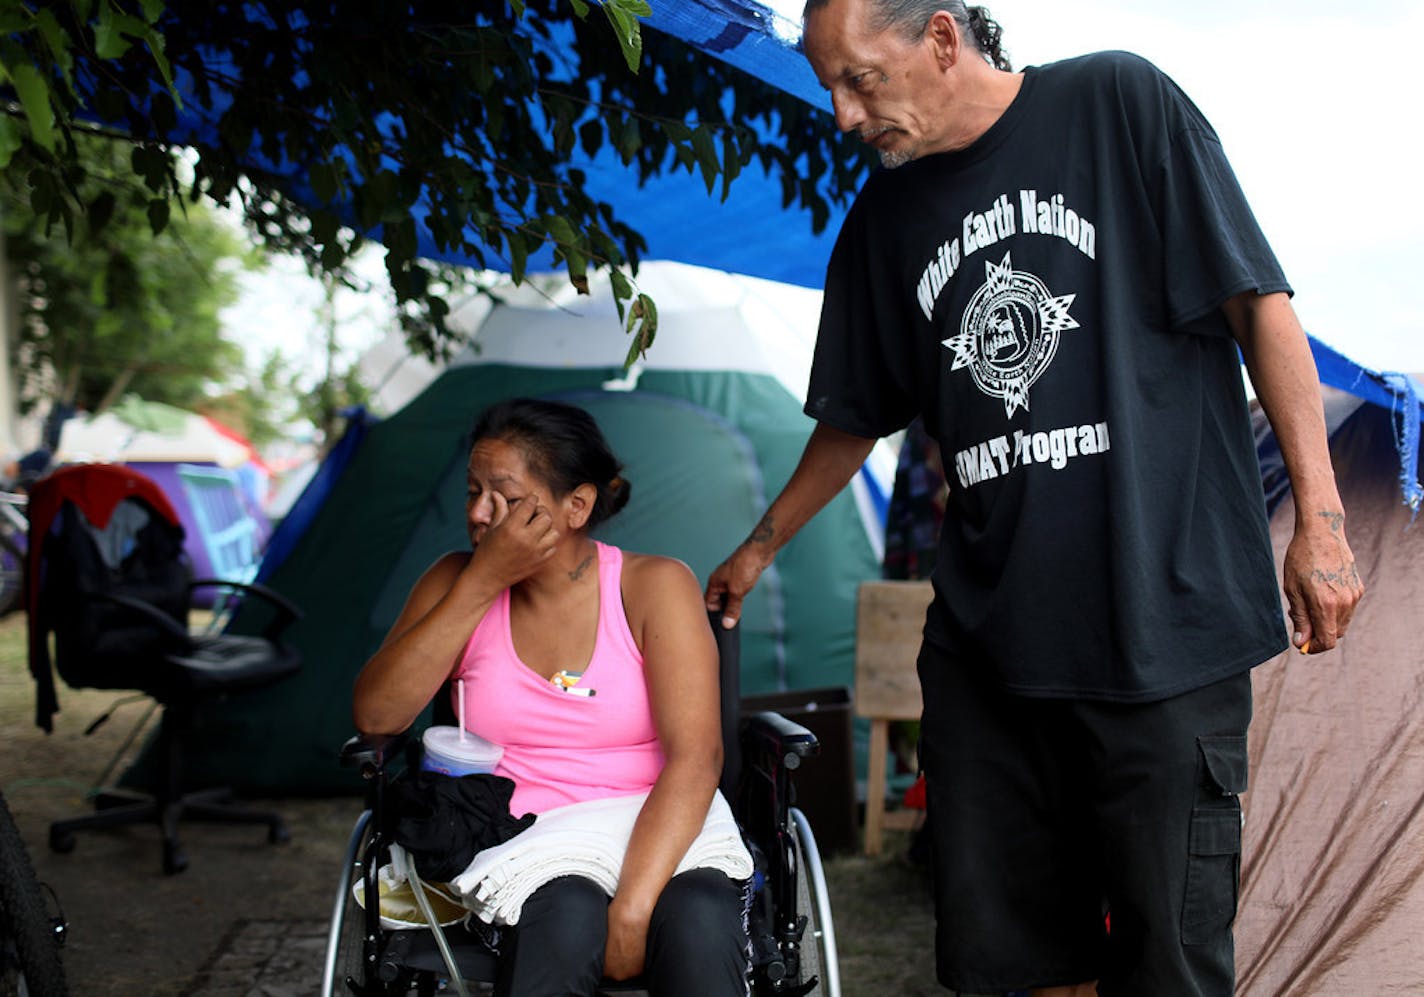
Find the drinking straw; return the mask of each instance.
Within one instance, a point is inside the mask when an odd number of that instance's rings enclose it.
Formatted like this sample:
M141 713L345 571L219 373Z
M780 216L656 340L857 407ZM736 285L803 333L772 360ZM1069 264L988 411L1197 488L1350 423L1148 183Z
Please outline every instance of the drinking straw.
M464 725L465 719L465 691L463 677L462 675L457 681L457 701L459 741L462 745L467 742L466 729Z

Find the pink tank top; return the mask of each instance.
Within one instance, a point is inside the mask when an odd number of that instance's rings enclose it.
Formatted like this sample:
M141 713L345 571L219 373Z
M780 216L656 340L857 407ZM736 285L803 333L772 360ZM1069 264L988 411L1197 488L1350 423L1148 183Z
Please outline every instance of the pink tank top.
M510 624L510 592L504 590L473 632L454 677L464 683L465 714L462 720L467 730L506 748L496 772L516 782L510 810L513 814L536 813L575 802L649 791L665 764L652 716L642 656L632 637L623 607L620 584L623 555L618 548L597 543L600 608L593 656L572 683L561 685L541 677L520 660L514 648ZM583 662L571 662L568 669L576 671Z

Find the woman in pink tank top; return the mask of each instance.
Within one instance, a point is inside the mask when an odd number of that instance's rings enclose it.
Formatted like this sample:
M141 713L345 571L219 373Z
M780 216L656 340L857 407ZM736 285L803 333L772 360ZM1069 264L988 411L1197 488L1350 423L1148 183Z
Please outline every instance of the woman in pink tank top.
M698 581L687 567L674 559L627 553L593 540L588 531L624 506L631 488L591 415L570 405L521 398L489 408L476 425L468 465L467 526L473 550L444 554L420 578L385 640L355 681L353 713L358 730L377 735L405 731L448 679L464 682L465 727L506 748L497 773L515 781L511 813L539 812L578 801L647 793L632 833L612 900L589 880L565 876L540 889L525 904L503 964L497 994L593 994L602 975L621 980L643 972L652 995L745 995L746 949L741 885L711 869L673 874L704 823L720 776L722 756L716 652Z

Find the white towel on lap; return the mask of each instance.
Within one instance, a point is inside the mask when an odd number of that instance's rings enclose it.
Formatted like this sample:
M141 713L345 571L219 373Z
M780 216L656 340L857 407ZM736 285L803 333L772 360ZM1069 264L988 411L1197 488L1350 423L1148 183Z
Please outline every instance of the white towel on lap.
M486 923L516 925L524 902L539 887L561 876L578 875L589 879L613 896L634 824L648 793L575 803L541 813L533 825L503 844L481 851L451 885L470 909ZM717 791L703 827L677 867L677 874L695 868L715 868L737 881L751 877L753 864L725 798Z

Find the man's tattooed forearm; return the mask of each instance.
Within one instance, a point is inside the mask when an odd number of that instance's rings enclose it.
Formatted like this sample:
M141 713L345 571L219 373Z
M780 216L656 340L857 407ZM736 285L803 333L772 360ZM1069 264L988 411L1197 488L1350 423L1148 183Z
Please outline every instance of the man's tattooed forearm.
M748 537L749 541L759 543L765 543L770 541L774 533L773 519L770 513L766 513Z
M1329 524L1331 531L1338 534L1342 528L1344 517L1343 512L1335 512L1322 510L1317 513L1317 515L1327 520Z

